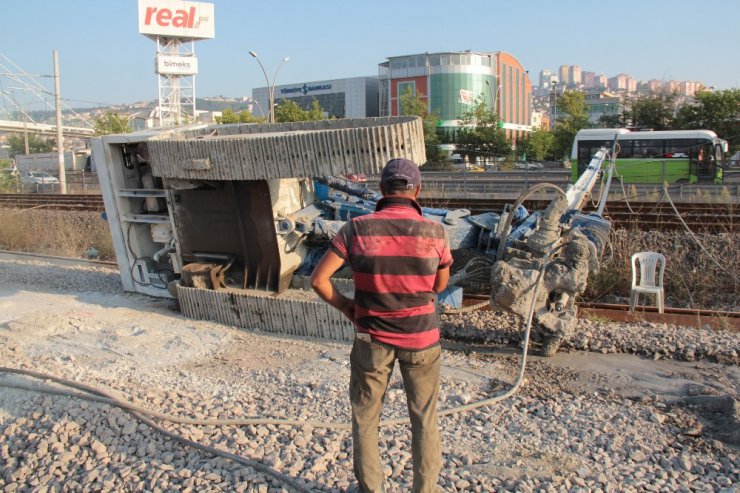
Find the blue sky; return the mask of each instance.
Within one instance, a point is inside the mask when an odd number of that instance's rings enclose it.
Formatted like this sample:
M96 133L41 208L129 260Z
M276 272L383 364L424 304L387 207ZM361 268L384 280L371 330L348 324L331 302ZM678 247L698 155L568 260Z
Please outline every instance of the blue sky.
M196 42L200 73L195 81L197 96L249 96L253 87L265 86L264 76L247 51L256 50L270 74L284 56L291 60L282 67L277 83L299 83L317 80L377 74L377 64L389 56L438 51L509 51L523 63L535 83L542 67L556 71L560 64L578 64L584 69L612 75L623 71L643 80L656 79L698 80L720 88L738 87L740 80L740 31L736 25L740 15L740 0L622 0L608 3L589 0L511 1L481 0L455 1L351 0L276 1L214 0L216 39ZM69 100L115 104L156 99L157 85L153 62L155 43L137 32L137 0L0 0L4 10L0 24L0 52L31 74L52 74L52 49L59 50L63 96ZM54 86L48 78L41 82L50 89Z

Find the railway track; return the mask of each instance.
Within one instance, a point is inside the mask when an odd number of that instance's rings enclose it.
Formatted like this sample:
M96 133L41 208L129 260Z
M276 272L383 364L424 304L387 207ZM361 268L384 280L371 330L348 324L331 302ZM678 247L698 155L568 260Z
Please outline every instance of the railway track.
M82 211L103 212L105 208L102 195L94 194L0 194L0 208L25 209L44 209L68 211Z
M580 317L596 317L614 321L664 323L699 328L711 327L717 329L733 328L740 331L740 312L736 312L702 309L690 309L666 307L663 314L659 313L656 307L650 306L638 306L633 313L628 305L583 302L577 302ZM473 305L489 299L489 295L481 295L472 294L464 296L463 305ZM480 308L484 310L491 310L489 305Z
M41 260L60 265L69 265L73 266L78 265L96 265L118 269L118 263L113 261L108 261L84 259L68 257L64 257L48 255L37 253L0 250L0 259L13 260Z
M667 231L684 229L683 225L670 204L666 202L629 204L623 201L608 201L603 214L613 222L616 228L634 228L642 230L656 230ZM740 205L725 203L677 203L676 207L684 221L692 231L697 231L718 233L723 232L735 232L740 230ZM425 198L420 200L422 206L449 208L453 209L462 208L469 209L473 215L489 211L501 211L506 204L512 204L513 200L496 199L450 198ZM541 209L547 206L548 202L540 200L525 201L524 206L531 210ZM588 212L595 211L593 204L587 204L583 211Z
M595 316L615 321L628 321L633 322L646 321L660 323L667 323L702 328L706 326L721 328L733 327L740 331L740 312L735 312L700 309L686 309L666 307L664 315L657 313L657 309L653 307L639 307L636 313L630 312L628 305L579 302L578 305L584 316ZM60 265L74 266L79 265L96 265L114 268L118 268L117 262L89 260L32 253L0 250L0 259L9 260L41 260ZM469 294L464 297L463 304L468 305L476 304L489 299L488 295ZM482 310L490 310L490 306L486 305Z
M642 230L659 230L666 231L683 229L683 225L669 204L665 202L629 204L623 201L612 201L607 203L604 213L614 224L615 228L634 228ZM740 230L739 205L724 203L678 203L676 206L684 221L693 231L710 232L735 232ZM0 194L0 207L25 210L36 209L103 212L105 208L101 195L22 194ZM462 208L469 209L474 214L490 211L501 211L506 204L511 204L514 200L502 199L427 197L420 200L421 204L425 206L455 209ZM525 207L532 209L545 208L548 202L540 200L533 200L524 202ZM594 210L593 204L588 204L584 210L588 212Z

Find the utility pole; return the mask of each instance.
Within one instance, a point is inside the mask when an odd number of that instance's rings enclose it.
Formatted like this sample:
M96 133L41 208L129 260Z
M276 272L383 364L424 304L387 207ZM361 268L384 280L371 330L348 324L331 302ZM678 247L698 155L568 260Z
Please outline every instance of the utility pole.
M58 52L55 48L53 52L54 70L55 92L56 119L57 135L58 170L60 185L60 193L67 194L64 155L64 146L62 126L61 98L60 89L59 67L58 62Z

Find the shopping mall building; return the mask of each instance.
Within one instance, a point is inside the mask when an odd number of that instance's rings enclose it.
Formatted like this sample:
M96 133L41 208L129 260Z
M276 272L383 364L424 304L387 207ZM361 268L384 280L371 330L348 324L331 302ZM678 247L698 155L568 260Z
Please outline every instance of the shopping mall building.
M391 57L379 65L379 77L361 77L305 82L276 86L274 94L275 103L291 99L304 109L310 109L315 99L330 118L360 118L378 116L395 116L401 113L399 96L409 89L427 102L429 111L438 115L441 127L453 131L459 126L463 114L471 108L477 98L483 98L493 111L498 113L502 127L506 130L507 136L513 140L531 131L531 83L527 72L515 57L505 52L464 52L430 53ZM255 103L252 112L256 115L266 115L269 108L268 87L258 87L251 92Z
M316 99L328 117L343 118L362 118L379 116L378 87L378 79L374 77L356 77L352 78L305 82L275 86L274 91L274 103L279 104L285 100L292 100L304 109L310 109ZM255 103L252 114L266 116L269 108L268 87L253 88L252 97Z
M483 98L493 111L498 113L502 126L513 141L531 130L531 83L528 73L513 55L503 52L479 52L466 51L431 53L391 57L379 65L380 95L380 116L394 116L402 113L399 96L409 89L427 102L429 111L438 115L441 121L440 126L452 131L459 126L463 114L471 108L477 98Z

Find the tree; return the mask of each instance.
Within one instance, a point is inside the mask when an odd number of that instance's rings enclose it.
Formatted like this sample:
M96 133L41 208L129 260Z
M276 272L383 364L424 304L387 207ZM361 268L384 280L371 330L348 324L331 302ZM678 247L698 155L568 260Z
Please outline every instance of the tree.
M326 119L325 113L323 109L320 105L317 99L314 99L312 103L311 109L306 111L306 121L317 121Z
M554 140L550 157L554 159L562 159L567 157L570 153L575 136L578 131L588 126L589 122L588 114L585 103L584 93L577 91L565 91L556 101L558 116L555 126L553 130Z
M629 112L626 107L622 109L621 113L611 114L603 114L599 117L598 126L602 128L623 128L629 126L630 122Z
M8 159L0 159L0 191L14 191L18 189L19 182L18 173L11 173L11 161Z
M510 155L512 151L511 143L507 138L504 130L498 126L498 115L490 111L489 106L485 97L479 96L468 111L464 113L461 119L462 126L457 136L459 153L466 155L472 163L479 157L488 158L506 156Z
M708 91L700 91L695 94L693 103L686 104L679 109L675 123L676 128L687 129L706 129L713 130L721 137L733 143L733 147L737 148L740 141L740 89L735 88L722 90L712 92Z
M546 130L539 129L532 132L517 143L517 151L521 156L525 156L529 160L540 161L545 159L551 152L555 138L553 134Z
M438 114L429 112L427 102L424 98L424 94L420 93L414 93L408 86L404 93L400 95L400 103L401 115L406 116L417 116L422 118L427 163L440 163L444 161L444 156L439 146L440 140L437 130L437 122L439 119Z
M51 141L32 134L28 134L28 140L29 154L51 152L53 145ZM6 143L9 147L8 153L11 158L19 154L25 154L25 148L24 137L21 135L11 135L7 138Z
M215 117L216 123L219 124L230 124L239 123L239 115L230 108L225 108L222 112L221 116Z
M231 108L227 108L222 111L222 116L215 118L217 124L249 123L263 123L267 120L263 117L258 117L253 115L250 111L246 110L236 113Z
M655 130L664 130L673 128L674 118L676 111L676 101L679 94L675 91L670 93L664 92L653 94L640 96L629 101L627 111L631 125L640 128L649 128Z
M103 115L97 116L94 120L94 129L95 135L101 135L114 134L129 133L133 130L127 118L120 115L116 112L108 110Z
M287 99L283 101L277 106L275 108L275 119L277 123L307 121L313 121L326 119L324 112L317 100L314 99L310 110L303 110L295 101Z

